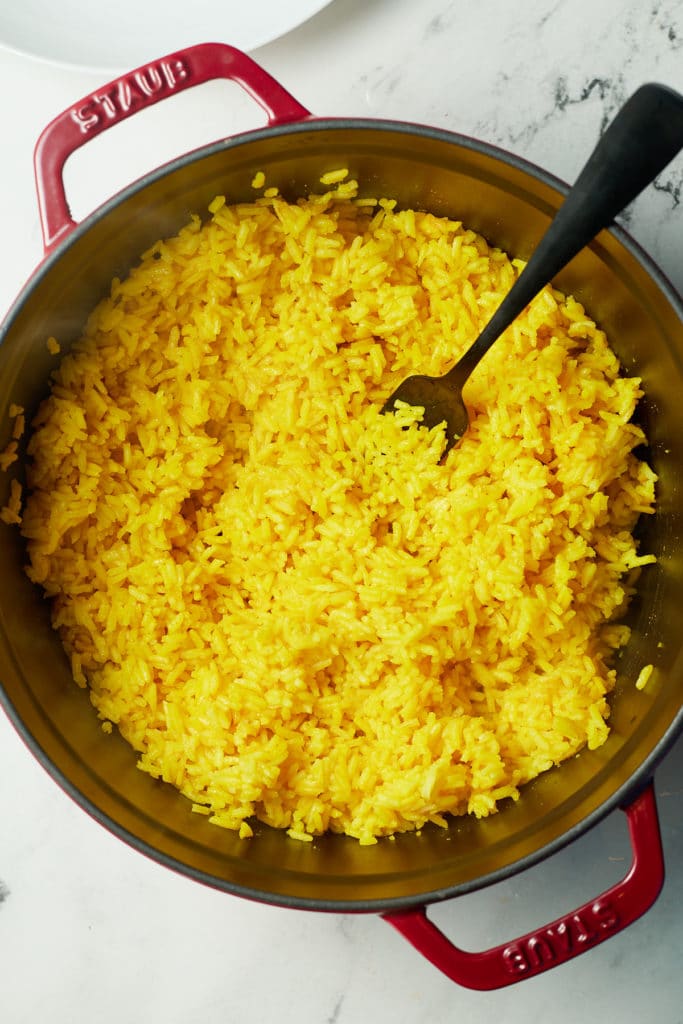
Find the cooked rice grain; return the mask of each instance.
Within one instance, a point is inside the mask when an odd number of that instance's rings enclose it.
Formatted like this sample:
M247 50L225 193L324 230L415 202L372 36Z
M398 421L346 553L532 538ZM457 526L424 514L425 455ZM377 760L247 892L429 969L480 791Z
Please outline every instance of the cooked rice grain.
M630 532L639 514L653 509L655 475L632 451L644 435L630 420L641 393L639 380L624 378L604 335L575 300L547 287L478 367L465 389L472 427L442 463L443 431L421 428L415 409L384 417L377 411L396 384L413 371L441 374L468 347L513 282L521 266L457 222L397 207L393 200L354 201L355 183L348 183L292 204L274 195L233 207L217 198L206 223L195 217L177 236L158 243L93 312L83 337L63 360L33 427L23 532L28 544L31 577L52 598L55 627L102 720L114 723L139 754L139 767L179 788L211 821L249 836L252 816L302 839L333 829L365 842L461 814L487 815L539 773L606 738L614 650L627 642L628 630L612 621L624 611L642 557Z

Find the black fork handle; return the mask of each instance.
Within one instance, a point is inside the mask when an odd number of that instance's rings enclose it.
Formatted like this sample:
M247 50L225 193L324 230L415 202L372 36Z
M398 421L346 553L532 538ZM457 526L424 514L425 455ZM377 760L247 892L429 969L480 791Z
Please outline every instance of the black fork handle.
M443 377L445 381L462 382L472 371L498 337L526 307L545 285L634 199L668 164L683 146L683 96L667 87L652 83L640 87L626 103L606 130L519 277L479 337L451 371Z

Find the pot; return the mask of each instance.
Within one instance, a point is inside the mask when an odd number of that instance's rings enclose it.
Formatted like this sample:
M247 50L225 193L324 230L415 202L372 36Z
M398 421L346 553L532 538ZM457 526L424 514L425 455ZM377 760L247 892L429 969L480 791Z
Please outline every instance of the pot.
M305 845L258 823L251 841L209 824L175 790L136 769L134 752L119 736L104 739L86 693L76 687L43 598L23 574L24 550L17 530L0 523L0 695L6 711L32 753L82 807L118 837L164 865L227 893L295 908L381 914L452 979L476 989L495 988L546 970L616 933L653 905L663 882L663 862L652 774L683 726L680 680L683 674L683 649L675 609L683 604L683 532L681 490L683 475L683 303L650 260L620 228L602 233L558 278L558 286L575 294L608 333L627 371L643 376L646 395L639 412L651 443L649 456L659 477L658 510L642 527L643 545L659 559L644 573L628 618L634 633L620 660L608 741L597 751L587 751L525 786L521 798L487 820L455 819L447 830L428 827L367 848L346 837L327 835ZM189 48L130 73L77 103L49 125L36 146L35 167L46 256L18 298L0 331L0 451L8 440L10 403L23 405L29 418L45 395L53 358L46 349L47 336L56 335L65 350L78 336L92 307L158 237L174 233L219 192L236 201L249 198L252 174L259 169L288 198L316 188L322 173L344 165L360 181L362 193L395 197L402 204L458 218L507 251L527 257L560 204L566 187L549 175L515 157L471 139L427 127L375 119L316 119L250 58L225 45L209 44ZM76 225L70 216L62 178L64 162L73 151L110 126L180 90L220 76L237 81L266 111L269 126L203 147L143 177ZM502 946L475 954L456 949L427 917L427 906L499 881L549 856L619 807L627 814L633 852L631 868L622 882L554 922ZM0 481L0 504L6 503L12 471L21 474L21 458ZM633 685L642 666L656 666L644 691Z

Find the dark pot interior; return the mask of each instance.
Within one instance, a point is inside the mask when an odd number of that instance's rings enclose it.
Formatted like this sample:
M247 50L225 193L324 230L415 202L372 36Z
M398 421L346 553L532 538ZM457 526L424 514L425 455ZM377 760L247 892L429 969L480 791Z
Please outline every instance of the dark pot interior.
M83 807L114 832L156 859L218 888L285 905L343 910L386 910L439 899L485 885L537 860L567 842L634 793L647 780L683 724L680 689L683 659L676 609L683 606L681 483L683 479L683 330L681 301L651 263L621 231L604 233L567 268L557 285L575 294L607 332L627 371L643 376L646 395L638 412L651 440L650 458L660 478L658 512L641 526L644 548L657 554L659 563L643 572L639 595L629 614L634 634L620 661L608 742L597 751L584 753L526 786L521 799L488 820L456 819L447 831L431 827L365 848L344 837L327 836L305 845L258 824L251 842L207 823L172 788L136 770L134 752L118 736L104 737L87 697L71 680L67 660L49 624L48 607L23 573L24 551L19 532L0 523L0 677L6 709L34 754ZM235 201L252 197L250 181L258 169L289 198L317 188L321 173L345 165L360 181L363 194L386 194L407 205L458 218L510 252L527 257L562 198L559 183L517 160L472 141L438 131L382 122L333 120L254 132L201 150L154 173L117 196L82 224L40 267L9 314L0 337L0 451L8 439L8 405L15 401L31 413L45 394L52 361L45 339L54 333L65 347L78 336L89 310L106 291L113 276L123 274L156 238L175 233L193 212L202 213L217 192ZM633 687L641 666L651 662L656 669L645 692ZM0 481L0 505L7 500L10 473Z

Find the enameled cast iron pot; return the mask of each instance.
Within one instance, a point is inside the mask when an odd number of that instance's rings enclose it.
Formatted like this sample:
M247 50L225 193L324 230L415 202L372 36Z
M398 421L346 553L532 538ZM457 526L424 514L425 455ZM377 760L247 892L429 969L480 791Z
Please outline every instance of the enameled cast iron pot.
M48 607L23 573L24 552L17 530L0 524L0 675L4 708L35 757L84 809L125 841L169 867L226 892L295 908L382 914L450 978L474 988L495 988L543 970L591 947L632 922L656 900L663 881L663 860L652 782L653 771L681 729L683 661L678 611L683 605L683 526L681 518L683 467L683 306L670 285L622 230L603 233L558 279L559 286L574 293L608 332L627 372L642 375L646 393L639 412L651 440L650 457L659 477L658 511L642 527L643 547L657 555L658 565L646 569L630 617L634 634L621 659L608 742L596 752L585 752L526 786L520 799L487 820L457 819L447 831L431 827L365 848L345 837L326 836L307 845L258 824L251 842L207 823L174 789L136 770L134 752L117 736L104 738L86 695L73 684L65 655L49 623ZM527 256L561 201L564 187L550 176L516 158L468 138L425 127L375 120L314 118L251 59L229 47L211 43L182 51L123 77L75 105L49 125L36 147L36 172L46 256L12 308L0 332L0 451L9 437L9 403L22 404L30 417L45 394L53 359L46 350L46 337L56 335L66 350L114 276L124 274L159 236L173 234L219 192L236 201L254 196L249 184L256 169L292 199L318 187L321 174L344 165L359 179L363 194L395 196L401 204L459 218L510 253ZM209 145L156 170L114 197L78 226L71 220L61 177L67 155L109 126L178 91L219 76L238 81L268 113L268 127ZM624 880L559 920L497 948L474 954L456 949L426 917L425 906L504 879L563 847L617 807L627 814L634 860ZM640 669L651 662L656 668L644 692L633 687ZM0 480L0 505L7 500L9 478Z

